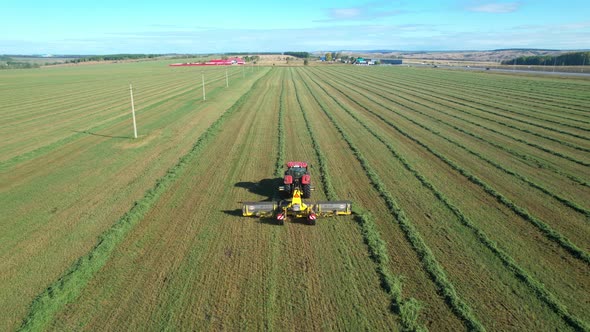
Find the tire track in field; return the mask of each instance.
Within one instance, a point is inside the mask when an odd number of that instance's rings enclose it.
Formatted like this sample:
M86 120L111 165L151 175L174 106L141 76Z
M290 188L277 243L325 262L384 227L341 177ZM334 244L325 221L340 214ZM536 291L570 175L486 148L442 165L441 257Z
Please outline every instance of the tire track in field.
M89 253L79 258L57 281L53 283L42 293L37 296L30 306L30 310L19 329L20 331L41 330L49 324L57 312L61 310L66 304L75 300L95 273L105 264L113 251L129 232L146 214L159 198L188 166L189 161L197 156L217 134L221 126L239 107L250 95L254 88L264 76L256 81L248 92L243 95L229 108L223 112L220 116L197 140L190 151L179 159L178 163L171 167L163 177L157 180L155 186L148 190L142 198L109 229L100 236L98 242Z
M364 243L367 245L369 253L376 266L376 271L381 281L381 286L386 293L391 297L392 305L392 309L400 318L401 324L405 331L424 331L423 325L417 321L422 306L415 298L404 298L402 295L402 281L401 276L392 274L387 265L390 260L388 252L385 243L382 239L375 225L374 218L369 211L359 208L355 208L354 213L360 228ZM308 134L312 141L312 145L320 167L320 173L323 190L328 200L338 200L336 192L332 184L330 174L327 167L327 161L325 156L322 152L316 137L312 128L311 122L299 98L299 94L293 77L292 77L296 98L301 110Z
M426 188L454 214L463 225L470 229L482 245L489 249L497 258L501 260L505 267L514 274L516 278L524 283L540 300L544 302L568 324L573 328L577 330L588 330L588 324L571 314L565 305L555 298L555 296L545 288L543 284L536 279L527 271L518 265L514 259L502 249L498 245L495 241L491 240L481 229L456 206L448 199L431 183L402 156L387 140L371 128L348 108L331 95L317 82L309 76L307 77L329 96L348 114L360 124L374 137L383 144L402 165Z
M479 186L487 193L495 198L501 203L511 210L516 214L537 228L548 238L558 244L572 255L572 256L581 260L586 264L590 264L590 255L585 251L581 249L560 233L552 229L549 225L532 215L526 210L513 202L497 191L491 186L470 172L464 169L457 164L436 151L421 141L407 133L394 123L386 119L377 113L367 108L353 99L347 98L363 109L377 117L401 134L425 149L465 177L471 182ZM330 83L325 82L344 95L345 93ZM359 93L369 99L366 95Z
M453 285L448 279L444 270L437 261L429 247L428 247L415 227L407 217L393 197L387 190L379 177L362 153L354 144L340 125L335 120L331 114L317 98L305 81L301 81L305 86L342 137L346 142L365 171L370 181L383 198L390 212L393 216L422 261L424 269L430 274L433 280L437 285L456 315L460 317L469 329L476 331L485 331L484 327L474 315L472 310L466 302L458 296Z

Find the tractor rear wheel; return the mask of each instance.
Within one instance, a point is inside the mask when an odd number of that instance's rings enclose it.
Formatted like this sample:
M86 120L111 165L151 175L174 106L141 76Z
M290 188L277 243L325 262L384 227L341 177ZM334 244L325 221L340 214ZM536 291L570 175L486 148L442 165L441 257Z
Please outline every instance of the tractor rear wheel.
M311 197L311 186L310 184L307 184L303 185L303 198L305 198L307 199Z
M292 185L289 184L284 186L284 197L288 197L287 198L291 197L292 193Z

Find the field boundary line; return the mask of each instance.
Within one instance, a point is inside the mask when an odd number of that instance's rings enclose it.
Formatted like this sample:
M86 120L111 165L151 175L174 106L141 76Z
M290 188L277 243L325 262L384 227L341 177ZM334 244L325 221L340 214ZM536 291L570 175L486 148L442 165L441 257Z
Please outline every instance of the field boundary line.
M99 236L98 242L88 253L81 257L57 280L48 286L48 288L36 297L31 304L27 315L18 329L20 331L33 331L45 329L57 313L67 304L76 299L96 272L107 262L117 245L122 242L131 229L142 219L164 192L169 189L176 179L189 166L189 161L198 155L218 133L222 124L235 113L250 95L255 86L272 71L268 71L254 82L248 91L244 94L230 107L224 111L214 123L210 125L207 129L197 140L189 152L181 157L175 165L168 169L165 175L158 179L153 187L147 190L142 198L136 201L131 209L122 216L108 229Z
M303 83L344 140L348 144L354 155L361 165L374 188L379 192L389 210L406 236L422 262L425 269L430 275L451 308L456 315L461 318L470 330L477 331L485 331L484 327L475 316L471 308L457 293L453 285L448 279L444 270L417 230L393 197L388 191L380 178L359 149L354 144L350 139L344 130L337 122L321 101L317 97L303 79Z

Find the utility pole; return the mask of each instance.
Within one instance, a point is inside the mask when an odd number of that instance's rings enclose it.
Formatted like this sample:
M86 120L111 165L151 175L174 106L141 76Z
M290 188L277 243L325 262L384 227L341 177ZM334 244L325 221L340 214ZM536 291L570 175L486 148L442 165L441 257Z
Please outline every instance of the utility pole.
M134 137L136 140L137 136L136 118L135 116L134 103L132 87L131 82L130 85L130 90L131 102L132 114L134 133Z
M203 96L203 100L207 100L206 99L205 85L204 74L202 74L202 75L202 86Z
M229 87L228 74L228 72L227 67L225 72L226 80L226 87Z

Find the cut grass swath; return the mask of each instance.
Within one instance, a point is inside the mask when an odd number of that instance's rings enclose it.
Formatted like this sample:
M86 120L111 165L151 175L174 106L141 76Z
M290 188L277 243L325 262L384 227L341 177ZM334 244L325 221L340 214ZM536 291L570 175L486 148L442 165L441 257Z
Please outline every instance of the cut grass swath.
M481 187L487 193L495 198L519 216L533 225L537 228L550 239L557 243L575 257L583 261L587 264L590 264L590 255L585 251L581 249L560 233L554 230L544 222L532 215L525 209L519 206L507 198L475 175L464 169L457 164L419 140L409 134L394 123L390 121L351 98L349 99L363 109L377 117L404 136L421 146L447 164L452 168L464 176L471 182ZM335 89L343 93L340 89L330 84ZM390 110L386 105L380 105ZM369 97L361 93L365 97L369 99Z
M480 229L457 207L441 192L421 174L385 139L371 128L354 113L335 98L331 98L347 113L367 130L370 134L387 147L394 157L401 162L404 167L417 178L424 187L428 189L450 210L455 214L463 225L467 227L475 234L476 238L496 256L500 259L505 266L516 275L516 277L524 283L544 302L572 327L577 330L584 331L588 330L588 324L569 313L566 306L556 299L554 295L545 288L543 284L530 275L530 273L519 266L513 258L503 250ZM329 96L328 92L311 77L309 78Z
M354 144L343 129L337 122L325 106L315 95L312 90L303 79L302 81L317 103L346 142L361 165L370 181L384 200L389 210L396 220L420 258L426 271L430 274L433 280L438 287L452 309L466 324L469 329L476 331L485 331L484 327L479 321L468 304L460 298L451 282L448 279L443 269L438 262L430 249L426 244L417 230L397 203L393 197L388 191L380 178L370 165L362 153Z
M402 296L402 281L400 276L396 276L391 273L387 265L390 259L385 243L377 229L372 214L368 211L355 207L354 210L355 218L360 226L363 239L368 248L371 257L377 266L377 272L380 278L382 287L392 298L392 308L400 317L401 323L404 329L408 331L425 331L426 329L418 322L419 312L422 306L415 298L404 299ZM299 98L299 93L292 77L296 98L302 112L306 128L311 139L314 151L318 159L320 166L320 174L324 191L328 200L338 200L337 196L332 184L327 168L327 161L318 144L309 119L307 114Z
M177 163L169 169L165 175L156 181L155 186L148 190L142 198L109 229L100 236L98 242L89 253L80 258L55 282L48 287L44 292L37 296L31 305L29 312L18 330L24 331L32 331L43 330L51 321L56 313L62 309L66 304L76 299L80 293L92 277L108 260L112 252L131 230L145 215L159 198L173 183L188 165L190 160L196 157L203 149L215 137L223 123L238 110L240 106L249 96L257 84L268 75L269 71L252 85L251 89L243 95L214 122L199 138L188 153L181 157Z

